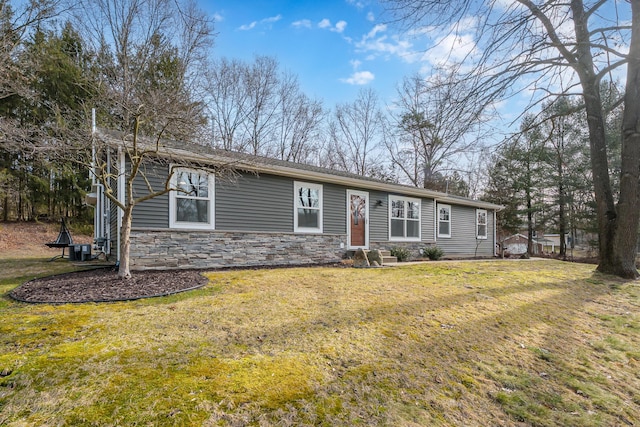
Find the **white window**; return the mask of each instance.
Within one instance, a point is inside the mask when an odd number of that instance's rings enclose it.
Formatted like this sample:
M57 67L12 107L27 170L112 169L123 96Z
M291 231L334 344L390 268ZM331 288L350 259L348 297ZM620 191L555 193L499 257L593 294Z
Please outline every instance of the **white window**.
M482 209L476 209L476 219L477 239L487 239L487 211Z
M294 231L304 233L322 233L322 185L300 182L294 182Z
M214 216L214 176L203 171L182 168L178 168L174 170L171 182L174 189L170 192L169 203L170 210L169 217L171 228L215 229Z
M451 237L451 206L447 205L439 204L438 207L438 237Z
M389 198L389 240L402 241L419 241L421 236L420 205L420 200L416 199L390 195Z

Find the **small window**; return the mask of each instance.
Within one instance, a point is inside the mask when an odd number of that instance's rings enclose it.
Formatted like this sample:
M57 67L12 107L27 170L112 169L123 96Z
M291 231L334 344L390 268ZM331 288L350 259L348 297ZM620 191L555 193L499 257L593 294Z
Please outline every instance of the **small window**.
M476 209L476 221L477 235L477 239L487 239L487 211L482 209Z
M421 200L397 196L389 196L390 213L389 236L389 240L400 240L419 241L421 236L420 205Z
M178 168L174 172L171 182L174 189L170 193L170 228L176 228L214 229L214 176L205 172L191 169Z
M438 205L438 237L451 237L451 206L447 205Z
M295 182L294 189L294 232L318 233L322 233L322 185L299 182Z

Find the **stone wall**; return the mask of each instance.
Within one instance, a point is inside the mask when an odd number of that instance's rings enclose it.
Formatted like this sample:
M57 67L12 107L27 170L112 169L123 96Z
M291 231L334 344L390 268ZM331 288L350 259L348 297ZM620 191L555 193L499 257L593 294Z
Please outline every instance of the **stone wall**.
M332 234L317 235L313 234L236 232L173 230L150 230L136 229L131 232L131 266L132 270L157 269L178 269L201 268L263 266L319 264L339 262L346 250L340 247L346 240L346 235Z

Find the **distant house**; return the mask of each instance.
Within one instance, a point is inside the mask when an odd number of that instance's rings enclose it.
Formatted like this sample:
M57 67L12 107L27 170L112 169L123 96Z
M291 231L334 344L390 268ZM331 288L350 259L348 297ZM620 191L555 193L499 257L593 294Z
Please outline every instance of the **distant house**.
M437 245L449 256L472 256L491 257L495 255L495 213L502 206L424 189L390 183L333 170L250 155L219 150L199 145L163 141L158 158L187 159L195 166L175 168L170 178L171 160L146 164L147 182L140 178L135 181L134 190L137 195L147 192L147 184L161 189L168 177L176 188L184 189L142 202L133 211L130 260L132 269L197 268L268 265L297 265L336 262L343 258L348 250L403 247L410 250L415 258L425 246ZM96 214L96 239L107 253L118 258L122 213L97 189ZM215 175L215 170L221 165L231 166L235 172L235 179ZM112 162L124 166L128 161L123 150L114 151ZM125 198L121 179L114 180L115 192L121 200Z
M547 253L554 253L559 251L560 245L560 234L545 234L543 239L539 240L542 245L542 250ZM568 249L570 245L570 236L567 234L565 234L565 244Z
M505 255L518 256L528 253L527 252L529 238L522 234L518 233L510 236L504 239L502 243L505 251ZM543 252L543 246L537 239L533 239L533 253L536 254Z

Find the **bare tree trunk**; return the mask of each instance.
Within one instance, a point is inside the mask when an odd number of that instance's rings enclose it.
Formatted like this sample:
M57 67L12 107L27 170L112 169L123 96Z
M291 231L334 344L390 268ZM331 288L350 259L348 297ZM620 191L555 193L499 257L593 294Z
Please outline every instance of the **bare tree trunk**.
M125 209L123 210L123 214L121 231L120 254L120 262L118 272L118 276L122 279L131 279L130 264L130 240L131 232L132 214L133 206L127 204Z
M533 224L532 198L529 189L526 190L527 210L527 225L528 231L527 254L530 256L534 255L533 233L534 229Z
M583 92L589 133L590 151L598 224L599 246L599 263L598 270L603 272L617 274L614 245L617 215L609 175L609 170L603 111L599 88L599 81L596 76L591 49L588 19L581 0L572 0L571 2L577 43L576 48L577 67L575 67L580 79Z
M618 204L618 213L613 246L612 270L608 271L598 266L599 271L610 272L625 278L636 278L640 277L636 267L638 225L640 218L640 128L640 1L631 1L632 13L632 34L628 58L627 71L627 77L622 132L622 155L620 193Z
M564 176L563 159L561 154L564 150L564 146L561 145L557 161L559 182L558 180L559 212L559 256L566 260L567 251L565 234L566 236L566 202L564 180ZM562 140L560 144L564 144ZM563 138L562 134L560 138Z

